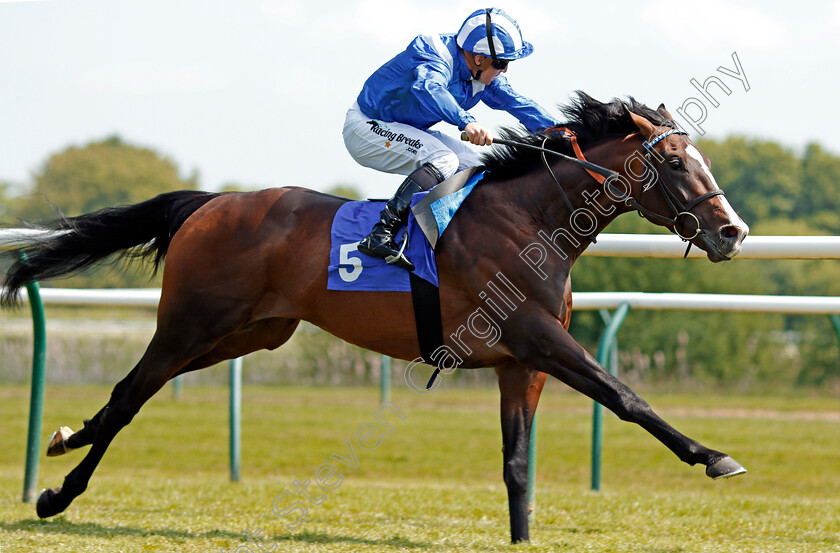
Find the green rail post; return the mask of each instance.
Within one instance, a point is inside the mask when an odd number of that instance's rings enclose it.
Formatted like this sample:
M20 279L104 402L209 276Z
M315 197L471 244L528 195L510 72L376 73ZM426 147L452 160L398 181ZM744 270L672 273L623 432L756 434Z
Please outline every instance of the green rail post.
M33 322L33 333L34 337L31 387L25 472L22 502L29 503L37 500L38 490L37 481L39 465L39 454L41 445L40 436L42 425L45 379L46 335L45 313L37 282L26 283L26 285ZM25 260L26 256L22 251L17 254L21 260Z
M381 403L389 402L390 400L391 377L392 369L392 358L385 355L381 355L380 375L381 391Z
M840 315L834 314L830 314L829 317L833 325L839 340L840 340Z
M536 464L537 438L537 414L535 414L532 423L529 441L528 460L528 478L527 489L528 519L529 523L533 523L535 519L535 486Z
M839 341L840 339L840 315L836 314L832 314L828 316L833 325L838 338Z
M236 358L230 360L229 371L229 391L230 395L229 408L230 444L229 448L230 452L230 480L238 483L240 476L241 440L241 378L242 358Z
M620 305L609 319L605 316L606 327L600 338L597 356L597 361L603 366L607 368L613 376L617 376L617 356L613 355L613 347L617 333L629 310L629 304L625 302ZM591 464L591 490L600 491L601 471L601 455L603 418L602 407L598 402L594 402L593 413L592 457Z
M172 379L173 399L177 400L180 399L182 391L183 383L182 381L183 375L178 375Z

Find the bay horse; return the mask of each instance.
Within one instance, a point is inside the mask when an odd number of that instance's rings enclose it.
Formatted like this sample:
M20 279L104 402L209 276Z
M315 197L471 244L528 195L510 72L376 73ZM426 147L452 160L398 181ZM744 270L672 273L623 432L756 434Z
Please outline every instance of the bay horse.
M738 462L685 436L655 414L647 402L600 366L568 333L572 304L570 270L585 248L617 215L634 210L705 251L712 263L737 256L749 228L732 209L710 172L708 160L676 125L662 104L656 111L631 98L602 103L580 92L564 111L570 123L540 135L518 135L510 128L503 133L525 144L493 150L482 158L488 176L476 186L435 246L445 346L462 353L458 368L495 367L501 394L504 481L508 491L512 542L528 541L527 452L532 421L547 374L611 409L620 419L640 425L689 465L702 464L713 479L745 472ZM5 282L4 303L14 304L21 287L27 282L70 274L112 256L144 255L153 258L156 269L166 256L155 334L137 365L116 385L107 404L78 431L60 441L60 451L92 446L59 488L44 490L37 501L36 513L43 518L63 512L83 491L114 436L133 419L141 407L173 377L262 349L274 350L288 340L303 319L353 344L402 360L416 360L420 354L410 292L340 292L327 289L331 222L338 207L348 200L301 188L287 187L242 193L173 192L130 206L111 208L54 222L49 228L62 231L25 247L26 256L10 267ZM527 145L547 148L579 156L619 175L600 184L587 172L565 159L542 156ZM519 301L513 308L492 310L483 287L501 277ZM496 324L501 333L489 342L486 334L463 331L463 323L479 311Z

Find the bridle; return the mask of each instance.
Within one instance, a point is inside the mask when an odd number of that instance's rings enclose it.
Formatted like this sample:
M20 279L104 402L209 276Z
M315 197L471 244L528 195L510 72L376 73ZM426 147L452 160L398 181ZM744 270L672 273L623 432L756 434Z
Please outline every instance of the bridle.
M684 204L670 188L666 186L657 172L656 184L671 209L676 215L672 218L663 217L641 206L644 212L636 206L636 210L648 217L673 226L675 234L684 241L692 240L704 232L700 227L699 219L690 211L704 201L718 195L724 195L724 190L716 189L703 194L692 200L688 204ZM653 166L650 160L653 146L667 137L673 135L687 135L688 133L679 129L672 129L657 136L651 141L642 141L645 151L644 158ZM690 236L683 236L676 227L681 217L689 217L693 219L696 227L694 233ZM640 194L647 190L644 186Z
M670 135L687 135L688 133L679 129L672 129L655 137L650 141L643 141L644 158L656 173L656 180L654 184L659 190L674 215L669 217L658 213L644 206L629 195L624 201L625 205L637 211L639 215L653 222L657 222L671 228L675 235L689 244L684 255L687 256L691 246L691 241L698 236L725 258L730 259L721 253L701 227L699 219L691 211L696 206L713 197L724 194L723 190L718 189L707 192L684 204L673 190L667 186L650 160L653 146ZM585 163L584 169L597 181L605 185L616 198L624 195L610 182L617 179L621 176L615 172L586 161L575 135L570 129L561 126L548 129L563 131L565 137L569 139L576 157L572 158L544 147L549 138L545 136L541 147L532 147L540 150L544 165L551 176L570 213L575 211L565 191L547 161L546 154L558 155L567 159ZM692 218L696 226L692 235L683 235L678 228L682 218ZM650 186L645 186L640 191L639 195L645 192ZM587 238L594 243L596 238L591 235Z

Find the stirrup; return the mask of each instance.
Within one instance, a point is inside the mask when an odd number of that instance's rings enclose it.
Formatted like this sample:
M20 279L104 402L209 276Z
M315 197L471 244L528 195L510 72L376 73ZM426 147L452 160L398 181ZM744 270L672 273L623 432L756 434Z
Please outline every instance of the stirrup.
M396 255L389 255L385 257L386 264L396 264L405 268L412 272L415 268L414 264L404 255L404 253L409 243L409 237L407 227L403 235L402 243L398 252Z

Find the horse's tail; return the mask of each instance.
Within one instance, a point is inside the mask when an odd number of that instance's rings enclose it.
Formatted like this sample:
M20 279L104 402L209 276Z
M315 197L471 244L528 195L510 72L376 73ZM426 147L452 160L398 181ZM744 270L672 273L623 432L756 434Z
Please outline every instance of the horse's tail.
M172 237L190 215L220 194L195 191L179 191L162 194L139 204L109 208L71 218L61 218L41 226L46 232L43 236L30 240L21 248L24 254L8 269L0 302L7 307L17 304L19 289L29 282L69 275L91 266L114 254L123 257L152 259L156 271L166 254Z

